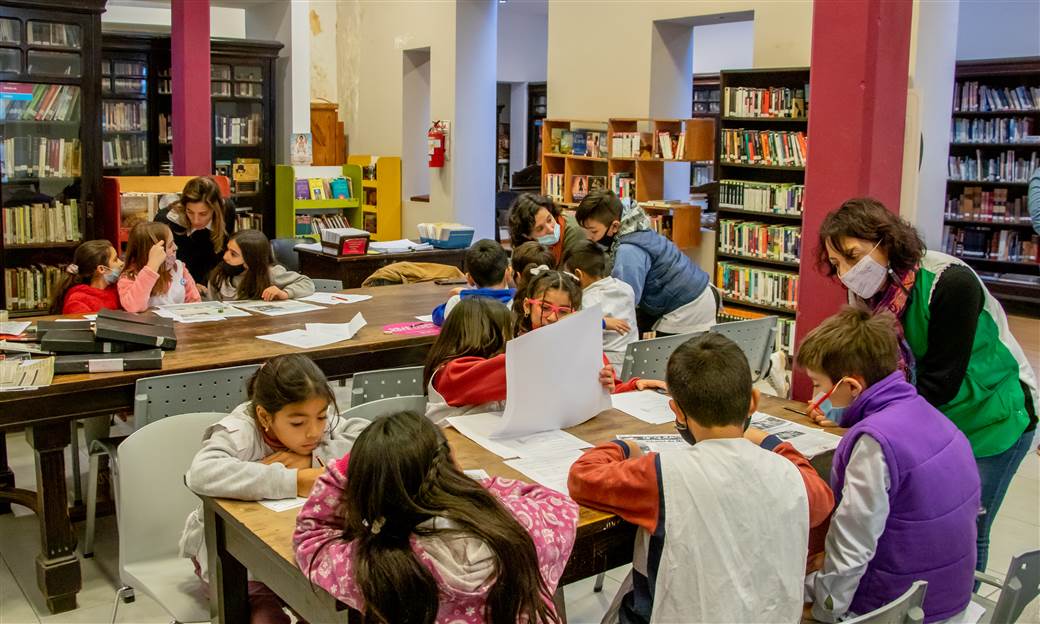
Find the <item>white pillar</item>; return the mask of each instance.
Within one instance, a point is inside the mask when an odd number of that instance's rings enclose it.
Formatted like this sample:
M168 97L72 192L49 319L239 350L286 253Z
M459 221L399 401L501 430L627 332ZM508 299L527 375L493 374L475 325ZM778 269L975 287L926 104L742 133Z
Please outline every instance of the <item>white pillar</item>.
M685 118L690 117L692 106L693 54L693 29L689 23L670 23L666 21L657 21L653 26L650 76L649 113L651 118ZM663 192L666 199L684 199L689 196L690 178L690 165L686 163L665 163Z

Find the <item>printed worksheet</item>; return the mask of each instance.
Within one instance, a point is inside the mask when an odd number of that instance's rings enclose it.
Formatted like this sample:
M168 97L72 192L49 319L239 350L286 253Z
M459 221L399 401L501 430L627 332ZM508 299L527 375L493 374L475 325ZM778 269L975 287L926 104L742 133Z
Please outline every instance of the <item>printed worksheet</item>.
M298 300L285 300L281 301L240 301L232 302L233 306L239 309L268 316L280 316L312 311L323 310L321 306L315 305Z

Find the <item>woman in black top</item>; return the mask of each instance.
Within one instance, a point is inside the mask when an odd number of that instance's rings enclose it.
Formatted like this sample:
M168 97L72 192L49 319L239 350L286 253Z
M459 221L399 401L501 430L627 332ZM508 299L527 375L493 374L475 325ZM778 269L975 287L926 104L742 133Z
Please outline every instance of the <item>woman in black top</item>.
M204 295L210 272L221 260L230 236L234 231L235 211L231 203L222 199L220 187L211 177L196 177L187 182L178 201L160 211L154 220L166 224L171 228L177 248L177 258L184 262L200 290Z

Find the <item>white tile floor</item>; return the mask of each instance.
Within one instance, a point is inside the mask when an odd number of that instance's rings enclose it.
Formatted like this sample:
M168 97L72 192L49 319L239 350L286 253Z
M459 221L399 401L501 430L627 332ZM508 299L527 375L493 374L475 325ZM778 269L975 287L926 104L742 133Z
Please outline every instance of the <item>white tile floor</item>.
M99 519L95 558L82 560L83 589L78 595L78 609L55 616L50 616L36 586L34 560L38 550L38 529L35 518L24 509L16 507L17 513L0 516L0 624L73 623L109 623L115 590L119 586L116 529L112 517ZM1040 547L1040 456L1030 451L1018 471L993 529L989 573L1002 578L1012 555ZM591 624L599 621L627 573L626 567L609 571L602 593L592 592L593 578L565 587L568 621L572 624ZM11 465L20 486L34 488L34 473L31 450L22 434L8 434L7 439ZM138 594L134 603L120 606L117 621L141 624L170 622L169 618L157 604L146 596ZM1040 601L1035 601L1019 621L1040 624ZM349 390L336 388L344 406L349 404ZM993 590L983 590L983 596L992 596ZM87 464L84 455L84 472Z

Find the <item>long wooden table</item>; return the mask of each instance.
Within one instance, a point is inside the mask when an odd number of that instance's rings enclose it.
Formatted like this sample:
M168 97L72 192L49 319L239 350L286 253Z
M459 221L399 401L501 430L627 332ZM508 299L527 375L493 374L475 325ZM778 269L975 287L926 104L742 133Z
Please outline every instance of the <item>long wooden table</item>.
M373 295L372 299L356 304L341 304L306 313L276 317L255 315L213 323L177 324L178 349L166 352L161 370L55 376L52 385L32 391L0 393L0 432L24 427L35 453L37 492L17 488L8 464L5 437L0 434L0 502L8 512L11 502L33 509L41 522L41 552L36 559L37 581L52 613L74 609L81 584L80 565L76 552L77 536L70 520L65 473L64 450L70 443L70 420L132 409L135 382L140 378L222 367L260 363L276 355L302 352L314 359L330 379L342 378L360 371L421 364L434 338L383 334L383 325L416 320L415 315L425 315L449 297L451 287L427 283L351 290L346 292ZM360 311L368 323L353 339L314 349L303 350L256 338L261 335L303 327L306 322L347 322Z
M360 621L358 615L306 578L296 564L291 539L299 509L275 513L258 503L203 497L211 589L211 613L213 623L248 622L248 599L246 591L246 570L256 579L265 583L305 620L311 622ZM582 506L575 545L561 581L561 586L631 562L636 527L613 515ZM651 425L616 410L609 410L567 431L592 444L609 441L619 434L674 433L672 424ZM530 480L504 463L502 459L452 429L446 429L446 434L457 462L463 469L483 469L493 476ZM788 406L804 410L805 404L764 396L759 410L785 419L813 426L809 419L783 408ZM825 479L829 476L832 452L813 458L812 463ZM841 429L827 429L840 435Z

